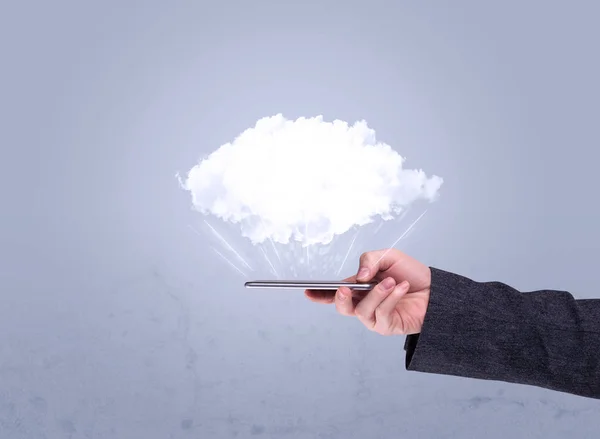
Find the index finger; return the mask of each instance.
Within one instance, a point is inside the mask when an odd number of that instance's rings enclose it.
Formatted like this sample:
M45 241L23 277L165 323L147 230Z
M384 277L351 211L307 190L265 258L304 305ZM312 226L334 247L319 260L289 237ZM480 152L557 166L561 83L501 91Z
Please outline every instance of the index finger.
M356 276L357 280L363 282L367 282L371 280L376 276L378 272L382 272L388 269L396 263L407 257L407 256L392 247L388 249L366 252L361 255L358 272Z

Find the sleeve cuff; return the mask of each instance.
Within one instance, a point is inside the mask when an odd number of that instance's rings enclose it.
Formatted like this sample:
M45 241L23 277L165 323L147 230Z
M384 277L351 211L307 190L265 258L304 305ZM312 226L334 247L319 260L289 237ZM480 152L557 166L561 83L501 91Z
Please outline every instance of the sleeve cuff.
M405 363L405 367L408 371L410 369L410 365L419 340L419 333L407 335L404 346L404 350L406 351Z

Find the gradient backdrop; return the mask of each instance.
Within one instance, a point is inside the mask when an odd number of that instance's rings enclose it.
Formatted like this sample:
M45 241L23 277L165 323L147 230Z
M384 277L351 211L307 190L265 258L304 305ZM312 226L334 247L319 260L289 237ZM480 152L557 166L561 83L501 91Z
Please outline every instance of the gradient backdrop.
M5 2L0 8L1 227L0 232L0 438L18 438L382 438L592 438L600 427L600 402L534 388L404 371L403 338L382 338L327 308L308 303L300 293L246 291L241 281L187 226L200 220L174 177L263 117L282 112L289 118L322 114L328 119L366 119L378 136L408 158L407 165L445 178L441 197L401 248L427 263L481 280L499 280L525 290L548 288L567 289L578 297L598 297L598 140L600 5L592 1L425 2L339 1L289 2L267 1L58 1ZM352 272L357 261L349 261L346 272Z

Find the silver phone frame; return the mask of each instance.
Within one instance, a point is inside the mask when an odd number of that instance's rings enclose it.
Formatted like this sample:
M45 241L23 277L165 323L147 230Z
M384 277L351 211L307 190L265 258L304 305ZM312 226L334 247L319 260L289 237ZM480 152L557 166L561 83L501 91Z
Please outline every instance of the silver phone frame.
M269 280L256 280L254 281L249 281L244 284L245 288L256 289L294 289L330 291L334 291L343 286L356 291L371 291L377 284L377 282L358 283L334 281L291 281Z

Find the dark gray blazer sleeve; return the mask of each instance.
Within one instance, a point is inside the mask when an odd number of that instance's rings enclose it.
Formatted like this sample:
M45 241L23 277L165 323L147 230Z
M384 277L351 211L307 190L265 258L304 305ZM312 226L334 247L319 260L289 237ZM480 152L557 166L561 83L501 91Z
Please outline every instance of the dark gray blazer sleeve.
M532 292L521 292L499 282L477 282L459 275L431 268L432 280L430 299L421 333L407 336L405 345L407 370L531 385L593 398L600 398L600 300L576 300L569 292L545 290Z

